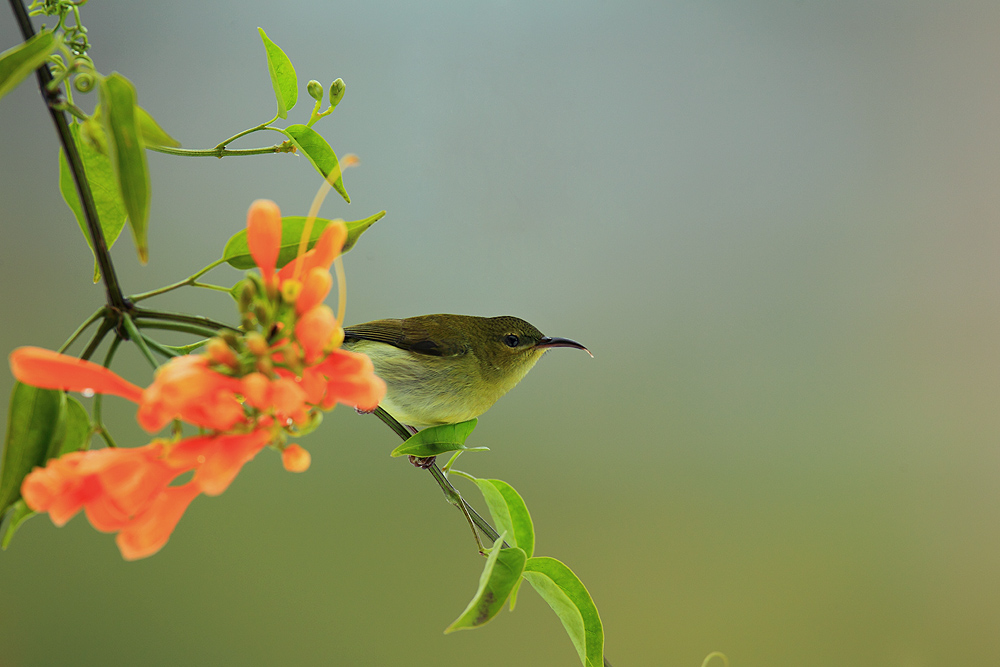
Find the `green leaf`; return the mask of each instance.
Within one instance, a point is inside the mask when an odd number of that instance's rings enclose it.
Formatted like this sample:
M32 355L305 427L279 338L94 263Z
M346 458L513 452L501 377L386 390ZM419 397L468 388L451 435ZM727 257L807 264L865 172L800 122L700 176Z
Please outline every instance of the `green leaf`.
M0 99L15 88L23 80L44 63L49 54L55 50L57 43L52 31L43 30L25 42L17 46L0 53Z
M295 258L303 229L307 218L302 216L288 216L282 218L282 235L277 267L282 267ZM243 270L252 268L256 265L248 249L246 229L244 228L231 237L224 248L223 259L235 268ZM352 249L362 234L372 225L387 214L384 210L365 219L346 223L348 235L341 253L345 253ZM325 219L315 218L308 242L308 248L312 248L325 228L332 221Z
M53 439L46 454L45 460L58 457L71 452L89 449L92 432L90 419L85 407L74 397L66 395L65 425L56 438Z
M106 130L111 140L111 160L118 181L120 194L128 215L128 221L133 234L140 262L146 263L148 259L148 220L150 204L150 181L144 145L139 132L136 109L136 94L133 85L122 75L115 73L101 80L101 103L106 112L103 116Z
M509 543L522 549L529 558L533 555L535 538L532 519L524 501L512 486L500 479L479 479L455 470L456 473L467 477L476 483L483 495L498 531L505 532ZM520 584L520 580L512 591L510 597L510 610L514 610Z
M580 657L582 664L586 667L602 667L604 638L602 624L596 607L590 595L582 583L568 567L556 559L547 557L532 557L525 564L523 576L550 606L560 619Z
M448 424L426 428L412 436L390 453L392 457L412 456L423 457L436 456L445 452L460 450L470 450L464 443L476 426L477 418L456 424Z
M498 530L507 533L509 545L519 547L526 553L529 558L534 554L534 532L532 520L524 501L514 488L504 481L497 479L484 479L472 478L482 493Z
M517 547L502 548L505 535L501 534L490 550L486 565L481 576L477 592L463 613L445 630L445 634L464 629L473 629L486 624L498 614L515 584L519 581L527 559L526 554Z
M92 143L80 140L80 125L72 122L70 129L81 158L97 211L105 242L110 249L115 243L124 227L127 215L119 191L117 180L109 156L100 152ZM70 168L64 153L60 148L59 159L59 189L66 203L73 213L84 236L93 251L84 213ZM95 267L94 282L101 280L95 257Z
M288 137L302 154L306 156L316 169L329 181L331 177L336 177L332 182L333 187L343 197L346 202L350 204L350 198L343 185L342 174L337 157L327 141L313 129L305 125L297 124L288 127L280 131Z
M28 507L22 498L13 504L6 527L2 532L2 537L0 537L0 549L6 550L16 531L22 523L36 514Z
M65 432L67 408L66 394L62 391L39 388L19 382L14 385L11 397L3 457L3 465L0 471L0 518L20 497L20 486L25 476L35 467L43 464L54 441L61 442Z
M295 105L297 101L297 77L293 66L290 60L280 47L270 40L262 28L257 27L265 47L268 68L277 103L277 115L283 119L287 118L287 114Z
M156 120L146 111L143 108L136 106L135 109L138 128L143 141L146 146L180 147L181 143L174 139L160 127Z

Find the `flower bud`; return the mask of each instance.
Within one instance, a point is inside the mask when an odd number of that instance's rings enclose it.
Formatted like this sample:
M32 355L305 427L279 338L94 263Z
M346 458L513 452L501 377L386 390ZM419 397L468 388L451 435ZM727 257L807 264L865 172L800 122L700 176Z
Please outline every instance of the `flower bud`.
M300 281L292 279L287 279L281 285L281 296L284 301L291 304L296 302L302 290L302 284Z
M258 357L262 357L266 355L268 351L267 341L261 333L255 331L247 334L245 340L247 347L251 353Z
M310 80L307 85L307 91L310 96L319 103L322 100L323 94L323 87L317 80Z
M255 297L257 291L253 281L245 279L240 283L238 291L238 304L241 312L247 312Z
M214 363L226 366L233 369L237 368L239 364L236 355L226 342L221 337L214 337L208 341L205 347L209 359Z
M329 96L331 107L335 108L343 98L345 91L345 84L341 77L331 83Z
M290 444L282 451L282 461L285 469L291 472L304 472L310 467L311 461L311 456L308 451L296 444Z

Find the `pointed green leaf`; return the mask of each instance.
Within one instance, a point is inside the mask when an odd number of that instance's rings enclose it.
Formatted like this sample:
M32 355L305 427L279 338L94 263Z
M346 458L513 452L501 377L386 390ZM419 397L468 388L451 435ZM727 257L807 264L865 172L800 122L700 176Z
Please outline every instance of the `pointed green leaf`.
M16 531L22 523L36 514L26 504L23 499L19 499L13 505L8 518L5 529L0 534L0 549L6 550ZM0 515L0 521L4 518Z
M516 547L503 549L504 535L500 535L489 552L486 565L481 576L477 592L463 613L445 630L445 634L464 629L473 629L486 624L498 614L515 584L519 581L527 558L524 552Z
M282 218L282 235L277 267L282 267L295 258L300 240L307 218L302 216L287 216ZM231 237L224 248L223 259L235 268L243 270L252 268L256 265L248 249L246 229L244 228ZM352 249L362 234L377 221L384 217L386 213L384 210L362 220L346 222L347 238L340 254L345 253ZM325 228L332 221L325 219L315 218L308 242L308 248L312 248Z
M471 450L463 444L476 426L477 418L456 424L448 424L427 428L413 435L397 448L390 453L392 457L412 456L423 457L436 456L445 452L460 450ZM485 448L474 448L478 450Z
M534 528L529 512L523 500L513 487L500 479L484 479L472 478L482 493L498 530L507 533L509 545L521 548L530 559L534 551Z
M52 441L46 455L45 460L58 457L71 452L86 450L90 448L91 424L89 416L85 408L75 397L66 395L65 425Z
M525 564L523 576L550 606L560 619L578 653L584 667L601 667L603 663L604 634L602 624L596 607L590 595L578 577L563 563L553 558L545 557L532 557Z
M506 532L509 545L521 548L529 558L533 555L535 538L532 519L524 501L514 488L504 481L497 479L479 479L458 471L453 472L467 477L476 483L483 495L498 531ZM510 595L510 610L514 610L520 584L520 580L515 586Z
M111 140L111 161L118 181L120 194L128 215L128 221L133 234L140 262L145 263L148 259L148 220L150 204L150 182L145 150L139 131L136 110L136 92L130 81L119 74L115 73L101 80L101 103L106 112L103 116L106 130Z
M135 110L137 123L139 131L145 145L150 146L181 147L181 144L164 131L153 117L141 107L136 106Z
M0 99L4 96L39 67L44 64L47 57L55 50L57 43L52 31L43 30L25 42L19 45L0 53Z
M20 486L25 476L35 467L43 464L53 442L61 442L65 432L67 408L66 394L61 391L39 388L19 382L14 385L11 397L3 456L3 464L0 470L0 518L20 497Z
M80 125L72 122L70 129L82 161L96 207L105 242L109 248L113 246L125 225L126 213L119 191L117 180L109 157L101 152L91 143L80 140ZM59 189L65 201L73 213L88 245L93 250L83 210L72 174L64 153L60 149L59 160ZM95 257L95 267L94 282L99 282L100 276Z
M313 165L332 185L335 190L343 197L346 202L350 203L350 198L343 185L341 169L336 155L326 140L313 129L305 125L297 124L281 130Z
M293 66L290 60L280 47L270 40L262 28L257 27L265 47L268 68L277 103L277 115L283 119L287 118L287 114L295 105L297 101L297 77Z

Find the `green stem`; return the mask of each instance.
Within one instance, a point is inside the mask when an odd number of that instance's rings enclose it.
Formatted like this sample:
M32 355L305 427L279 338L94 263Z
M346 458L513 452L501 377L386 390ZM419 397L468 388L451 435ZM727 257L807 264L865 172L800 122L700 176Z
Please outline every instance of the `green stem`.
M201 316L188 315L163 311L147 310L136 308L131 312L134 317L152 320L160 320L191 324L213 330L227 330L238 331L237 327L235 327Z
M96 321L105 314L106 307L102 306L89 317L78 327L64 344L59 348L58 352L63 353L75 342L80 335Z
M94 398L93 411L94 423L97 429L97 433L103 438L109 447L116 448L117 445L105 426L102 419L103 394L99 394ZM111 362L122 339L116 335L109 347L102 365L106 368L110 367Z
M36 70L40 90L56 128L81 201L87 228L94 254L101 271L108 303L115 309L125 310L125 300L104 237L96 207L80 155L72 135L65 113L53 108L62 102L59 91L48 91L48 85L53 80L48 65L43 65ZM27 41L34 36L35 32L23 3L19 0L10 0L10 4L17 20L23 39Z
M218 331L193 325L169 322L146 321L137 319L135 324L141 329L147 329L170 330L211 338L217 335ZM204 342L199 343L204 345Z
M225 263L226 259L219 259L188 277L182 280L172 284L153 290L135 295L129 297L133 303L155 296L166 293L179 288L190 285L194 285L195 281L200 277L215 268Z
M132 318L126 315L122 319L123 324L129 335L131 341L135 343L143 355L151 365L155 371L159 366L147 344L145 339L132 319Z
M195 350L204 346L208 341L208 339L204 339L184 346L175 346L159 344L164 348L173 352L177 356L188 354Z
M272 119L253 128L250 128L234 135L216 145L215 149L221 149L236 140L251 133L264 129L271 123L276 121L280 117L277 115Z
M147 345L154 351L158 352L162 356L168 359L184 354L175 351L153 339L142 334L142 338Z
M106 318L102 322L100 326L85 349L80 358L84 360L89 360L105 337L109 331L113 330L113 325L110 320Z
M145 147L149 150L166 154L185 157L214 157L218 158L267 154L286 153L291 153L295 151L294 145L289 141L274 146L249 149L226 149L222 148L204 149L185 149L150 145Z

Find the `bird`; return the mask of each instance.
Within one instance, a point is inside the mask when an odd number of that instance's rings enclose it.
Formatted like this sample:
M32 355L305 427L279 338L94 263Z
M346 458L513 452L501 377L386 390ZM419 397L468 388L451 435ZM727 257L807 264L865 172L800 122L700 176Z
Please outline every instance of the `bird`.
M587 348L574 340L546 336L525 320L511 316L485 317L449 314L435 314L398 319L384 319L345 327L343 348L366 354L372 361L376 374L385 381L388 391L379 405L398 421L417 430L439 425L458 423L480 416L522 379L548 349L562 347L581 349L593 356Z

